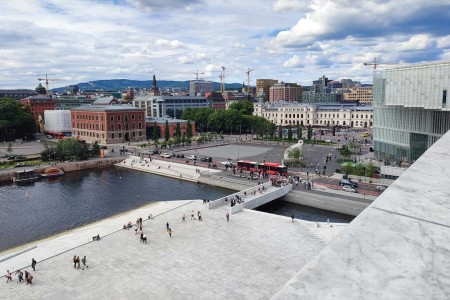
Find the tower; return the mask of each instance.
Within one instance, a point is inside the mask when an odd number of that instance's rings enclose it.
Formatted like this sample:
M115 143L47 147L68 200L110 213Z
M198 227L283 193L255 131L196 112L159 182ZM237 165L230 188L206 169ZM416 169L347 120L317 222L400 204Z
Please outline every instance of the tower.
M152 96L160 96L160 92L157 86L156 79L155 75L153 75L152 88L150 90L149 95Z

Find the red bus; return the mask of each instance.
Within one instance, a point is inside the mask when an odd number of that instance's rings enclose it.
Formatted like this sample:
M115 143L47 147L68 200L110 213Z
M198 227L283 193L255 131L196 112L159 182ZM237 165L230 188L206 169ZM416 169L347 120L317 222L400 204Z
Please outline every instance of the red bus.
M240 169L250 171L257 171L258 169L258 162L253 162L246 160L241 160L237 162L237 166L239 170Z
M259 163L259 164L258 168L263 171L261 172L267 173L273 175L282 175L287 176L288 169L287 166L272 162L265 162L263 163Z
M47 133L47 137L50 136L54 138L61 139L65 137L65 135L63 133L57 132L48 131Z

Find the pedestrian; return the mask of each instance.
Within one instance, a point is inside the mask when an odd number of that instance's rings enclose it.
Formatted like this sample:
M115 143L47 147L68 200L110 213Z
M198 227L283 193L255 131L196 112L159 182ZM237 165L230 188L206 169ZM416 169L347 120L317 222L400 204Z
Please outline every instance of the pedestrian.
M143 243L145 243L146 245L147 241L147 236L145 232L143 235Z
M293 212L291 216L292 220L292 224L294 221L295 216Z
M80 259L78 255L76 259L77 265L77 269L80 269Z
M200 211L198 211L198 220L201 221L202 221L202 219Z
M167 221L166 226L166 230L169 230L169 223Z
M142 244L143 240L143 232L141 232L140 237L140 241Z
M10 272L9 271L8 269L7 272L6 276L7 280L6 283L9 283L7 282L12 281L12 276Z
M74 266L72 267L76 268L77 259L76 255L74 255L73 260Z
M171 239L172 233L172 229L170 228L168 228L168 232Z
M182 222L185 222L185 219L186 217L184 213L182 217Z
M83 266L82 269L83 271L85 267L88 268L86 256L85 255L82 259Z
M226 215L227 222L229 222L229 212L227 212Z
M194 210L192 210L191 215L191 220L196 220L195 217Z
M30 272L25 271L25 276L26 284L32 284L32 281L33 277Z
M138 225L136 224L134 224L135 235L137 235L138 227Z
M31 266L33 269L34 272L35 270L35 268L37 263L34 259L33 257L32 259Z

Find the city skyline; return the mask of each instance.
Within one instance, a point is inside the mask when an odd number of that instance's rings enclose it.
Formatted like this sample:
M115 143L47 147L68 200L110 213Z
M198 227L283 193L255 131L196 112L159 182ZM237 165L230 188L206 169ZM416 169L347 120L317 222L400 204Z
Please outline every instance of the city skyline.
M194 80L198 71L200 78L217 82L224 66L226 83L247 81L246 70L252 68L250 84L254 86L257 78L269 78L306 85L323 75L335 80L348 78L365 83L372 83L372 67L362 65L376 58L380 62L403 63L450 60L450 34L444 25L448 18L450 3L444 0L399 2L376 0L370 2L317 0L312 1L294 0L225 1L179 0L162 1L154 0L42 1L9 0L1 2L2 24L0 52L2 56L0 79L1 88L33 88L38 84L37 77L48 73L50 78L59 78L65 81L51 83L51 88L101 79L118 79L149 80L154 73L159 80Z

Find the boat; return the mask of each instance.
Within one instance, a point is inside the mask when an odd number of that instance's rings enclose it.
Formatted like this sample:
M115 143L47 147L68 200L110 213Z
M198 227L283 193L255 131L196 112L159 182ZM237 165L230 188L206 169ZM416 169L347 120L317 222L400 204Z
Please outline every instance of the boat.
M26 183L33 182L39 179L39 177L35 174L34 169L26 169L24 170L15 172L13 177L12 179L14 183Z
M60 168L55 167L51 167L44 170L44 171L41 175L41 177L46 178L51 178L61 176L65 174L63 170Z

